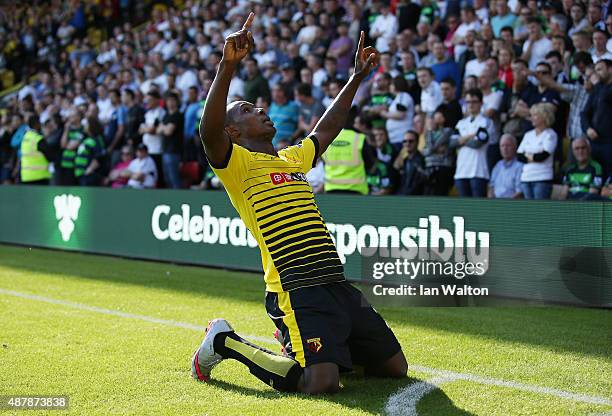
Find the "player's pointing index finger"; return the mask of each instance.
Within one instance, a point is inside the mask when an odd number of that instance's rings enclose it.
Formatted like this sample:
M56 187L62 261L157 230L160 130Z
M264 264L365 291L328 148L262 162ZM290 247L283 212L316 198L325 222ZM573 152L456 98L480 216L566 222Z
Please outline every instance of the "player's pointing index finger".
M365 36L364 31L361 31L360 34L359 43L358 41L357 51L359 52L359 56L361 56L361 53L363 49L364 38Z
M250 27L254 18L254 14L252 11L247 18L242 28L243 30L247 30L251 28Z

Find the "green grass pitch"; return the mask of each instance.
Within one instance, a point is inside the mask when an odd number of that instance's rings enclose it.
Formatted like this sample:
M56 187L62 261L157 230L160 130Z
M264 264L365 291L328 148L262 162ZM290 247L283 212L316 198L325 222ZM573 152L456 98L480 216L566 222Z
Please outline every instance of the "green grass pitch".
M272 339L273 325L265 313L262 276L252 274L0 245L0 395L70 395L69 411L16 411L12 414L137 415L300 415L364 415L384 413L389 396L422 381L438 381L440 386L416 402L417 415L612 415L612 321L610 311L559 307L485 308L379 308L401 343L411 367L406 380L363 379L357 375L342 376L343 390L335 396L307 397L295 394L280 394L251 376L240 363L225 360L213 372L214 381L203 385L190 379L190 357L204 334L179 322L205 327L208 319L224 316L240 334L259 337L262 345L277 351ZM408 403L412 396L401 397L399 414L412 414ZM447 370L465 377L445 380L436 370ZM564 392L582 396L566 396Z

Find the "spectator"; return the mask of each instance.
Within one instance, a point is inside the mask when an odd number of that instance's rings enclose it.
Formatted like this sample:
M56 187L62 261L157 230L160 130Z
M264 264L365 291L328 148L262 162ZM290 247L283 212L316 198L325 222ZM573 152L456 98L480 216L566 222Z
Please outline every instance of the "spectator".
M417 150L418 140L418 134L410 130L405 133L402 146L393 164L393 168L401 174L400 183L397 192L398 195L421 195L424 193L425 171L425 159L421 153Z
M423 153L425 160L425 168L427 180L424 186L424 194L444 196L448 195L453 183L453 176L454 172L453 165L453 155L450 146L450 138L454 130L446 126L446 120L442 111L438 109L430 120L430 124L425 134L425 146Z
M387 108L379 113L382 118L386 120L385 126L388 133L389 142L398 150L402 147L402 140L405 132L412 130L414 114L414 103L408 91L408 82L402 77L397 77L392 80L391 87L391 93L395 96Z
M396 16L390 13L390 8L388 4L384 3L381 4L380 13L374 20L369 32L369 36L376 40L375 48L381 53L389 51L389 44L398 31L398 21Z
M517 18L517 16L512 13L508 6L507 0L496 0L496 14L491 20L491 24L495 37L499 37L503 27L513 27Z
M47 119L43 126L42 131L44 140L43 142L44 150L41 149L49 162L51 162L52 168L49 169L53 172L53 177L51 183L53 185L59 185L59 169L61 161L61 138L63 134L63 124L59 114L54 114Z
M601 191L601 197L603 198L607 198L608 201L612 201L612 175L609 175Z
M474 76L479 77L482 73L486 67L486 60L488 56L487 45L485 41L481 39L476 39L474 42L474 51L475 59L470 60L466 63L464 77Z
M276 85L280 86L287 95L287 99L290 101L294 101L293 91L299 82L298 81L295 76L295 70L290 63L286 63L281 66L281 77L279 81Z
M167 186L176 189L181 188L181 182L179 174L179 166L183 151L184 129L184 117L179 108L180 97L175 92L171 92L166 95L165 103L167 111L162 120L156 127L155 133L162 136L162 162L164 179Z
M516 156L517 148L516 138L509 134L504 134L499 141L500 152L502 159L497 162L492 171L488 191L488 198L512 198L514 199L522 197L521 183L521 179L523 167L523 163L519 162Z
M526 133L518 149L518 160L524 163L521 179L521 186L525 199L549 199L552 191L553 167L553 157L557 144L557 134L550 128L554 122L554 106L544 103L539 103L530 108L530 112L531 118L534 128Z
M591 78L593 74L591 56L583 52L577 52L574 57L574 62L579 71L580 75L579 79L574 84L568 81L564 83L554 82L552 78L536 72L536 76L540 85L548 89L554 90L561 93L561 98L569 103L570 107L569 116L569 121L567 125L567 135L572 140L585 136L586 132L583 130L581 122L582 113L588 99L592 86Z
M456 84L460 83L460 71L458 66L452 58L446 56L446 51L443 43L439 41L436 41L433 47L433 54L435 61L431 68L434 74L434 79L439 83L448 78L451 78Z
M451 140L451 147L457 148L457 163L455 177L455 185L461 197L486 197L487 191L487 183L489 179L489 171L487 165L487 148L490 137L494 135L493 122L481 113L483 95L479 90L473 89L466 92L467 117L461 120L458 124Z
M536 18L530 18L528 21L528 29L529 33L527 41L523 45L523 53L521 57L524 60L528 62L528 66L530 70L535 70L538 63L544 61L546 55L551 49L552 43L548 38L543 35L540 20Z
M272 103L270 107L269 116L273 122L276 129L276 133L273 139L273 144L276 146L280 140L289 140L292 142L296 137L298 128L299 114L299 106L294 102L288 100L287 95L283 88L277 85L272 88Z
M154 188L156 185L158 175L156 165L153 159L148 154L147 146L143 143L138 145L136 153L137 157L131 161L127 169L130 175L127 183L127 187L139 189Z
M144 122L144 110L136 101L134 91L128 88L123 90L122 95L122 101L123 105L126 110L125 119L125 134L124 132L125 142L133 146L139 144L142 139L139 129L140 125Z
M343 21L337 25L337 36L331 43L327 52L328 56L335 58L337 62L337 69L343 76L347 75L349 70L353 64L353 47L354 47L352 39L348 36L349 26L347 22Z
M133 148L129 145L124 145L121 150L121 159L118 163L114 165L112 170L110 171L109 176L105 179L104 184L109 185L113 188L122 188L126 186L131 174L128 168L134 158L134 153Z
M418 82L417 77L417 69L416 65L415 56L410 52L402 52L400 55L400 64L398 68L400 75L404 77L408 83L408 91L416 104L420 104L421 89Z
M384 127L386 122L382 113L388 111L394 97L390 91L391 81L392 79L390 73L376 73L369 100L367 104L363 109L367 114L371 121L373 127Z
M323 106L312 97L312 87L308 84L300 83L295 90L295 94L296 100L299 105L299 116L297 137L301 138L313 131L315 126L323 114L325 110Z
M595 71L599 81L592 89L582 114L582 126L591 142L593 158L600 162L606 174L612 171L612 117L609 116L612 114L612 60L602 59L595 66Z
M267 80L262 75L257 65L257 61L251 58L245 59L245 66L246 78L244 84L244 97L246 101L253 103L257 100L258 97L264 97L270 100L270 89Z
M596 63L600 60L605 59L612 60L612 54L607 48L608 36L606 32L600 29L596 29L592 35L593 45L593 49L591 54L593 62Z
M443 116L445 121L444 127L454 129L457 124L463 117L463 112L460 104L456 97L456 86L455 81L451 78L447 78L442 81L440 85L443 102L437 107L436 111L440 111Z
M561 83L561 84L569 82L569 78L565 71L562 54L555 50L554 50L546 54L546 61L550 66L552 70L552 76L555 82ZM537 82L540 82L539 78Z
M75 168L75 159L77 149L85 137L84 131L81 125L81 115L78 110L74 110L68 117L61 140L61 149L62 149L59 175L58 180L58 184L62 186L72 186L77 184L74 170Z
M517 59L512 64L513 80L511 101L507 119L503 128L503 133L508 133L520 140L523 136L532 126L528 118L530 106L537 103L538 95L537 88L528 80L528 66L527 62L521 59Z
M603 175L603 171L601 165L596 161L591 158L591 146L589 140L585 138L577 138L572 143L572 150L576 162L570 164L565 168L563 178L563 189L562 194L564 198L581 200L590 199L598 199L599 194L602 187Z
M454 50L456 61L467 49L466 37L470 31L476 33L480 30L480 22L477 18L474 10L471 6L466 6L461 11L461 23L453 35L452 42L455 45Z
M322 89L313 85L313 77L312 72L309 68L305 67L300 70L300 82L311 86L312 94L313 98L318 101L321 102L325 95Z
M0 114L0 185L4 184L4 185L12 183L13 176L12 171L14 163L15 152L11 146L11 137L14 131L15 125L11 119L16 119L7 112Z
M125 127L127 115L127 108L122 104L120 91L118 89L114 89L109 92L109 97L111 105L111 113L109 121L104 126L104 142L106 145L106 153L110 155L112 164L116 163L121 157L119 149L125 144Z
M423 68L419 68L417 72L417 77L419 85L421 89L420 106L420 111L426 113L427 116L432 116L434 112L443 101L440 85L433 79L433 73L431 69L425 67Z
M201 150L199 144L200 141L197 127L199 124L203 108L203 101L198 100L198 91L197 87L190 87L188 91L188 97L186 102L184 105L184 128L183 132L184 142L184 156L185 160L190 161L197 160L198 154Z
M102 174L102 170L106 153L103 136L103 127L97 118L90 116L85 119L84 132L85 136L77 149L74 161L74 175L80 186L99 186L103 178Z
M28 127L23 136L20 147L21 158L20 165L20 183L28 185L47 185L51 176L49 169L49 162L41 148L43 140L43 136L39 133L40 129L40 123L37 116L31 115L28 118Z
M398 153L388 141L388 136L386 130L384 127L373 127L372 133L376 155L374 162L367 172L367 180L369 187L369 194L378 196L383 195L389 195L394 193L398 185L398 174L394 167L394 163Z
M162 167L162 150L163 136L157 132L157 128L166 114L165 110L160 105L161 94L156 90L154 89L148 92L146 96L145 103L147 109L144 115L144 121L139 128L139 133L142 134L142 141L147 147L147 153L155 162L157 168L155 172L163 172Z
M588 20L586 17L586 12L585 8L583 4L579 2L574 2L571 7L570 12L571 19L572 21L572 25L567 34L571 37L575 33L586 29L590 26Z

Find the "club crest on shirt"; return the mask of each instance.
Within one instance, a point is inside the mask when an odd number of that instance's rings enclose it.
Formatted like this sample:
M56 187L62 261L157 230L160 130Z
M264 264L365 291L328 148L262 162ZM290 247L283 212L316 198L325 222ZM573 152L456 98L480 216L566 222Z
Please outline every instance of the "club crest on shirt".
M285 172L274 172L270 173L270 177L273 184L276 185L287 182L299 181L303 182L307 182L305 174L300 172L287 173Z
M309 349L312 353L317 353L321 350L322 346L321 339L319 338L312 338L307 340L307 344Z

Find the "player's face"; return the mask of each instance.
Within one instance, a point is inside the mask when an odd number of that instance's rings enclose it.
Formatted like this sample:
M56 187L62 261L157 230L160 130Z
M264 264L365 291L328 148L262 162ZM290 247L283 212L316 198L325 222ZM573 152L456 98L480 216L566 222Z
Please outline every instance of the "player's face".
M253 104L245 101L239 101L230 104L228 111L231 115L232 119L232 123L240 132L240 137L252 139L260 139L270 141L276 133L276 129L273 123L263 108L254 106Z

